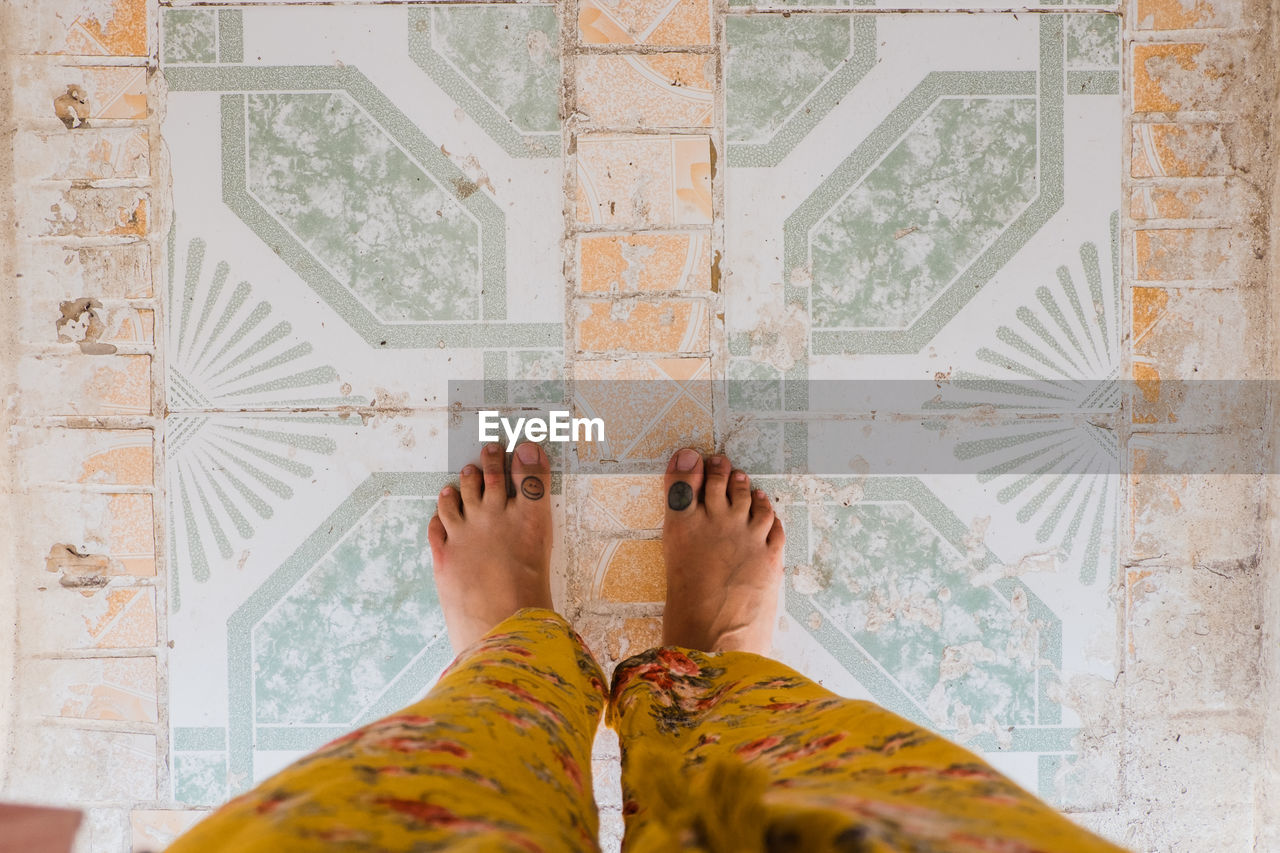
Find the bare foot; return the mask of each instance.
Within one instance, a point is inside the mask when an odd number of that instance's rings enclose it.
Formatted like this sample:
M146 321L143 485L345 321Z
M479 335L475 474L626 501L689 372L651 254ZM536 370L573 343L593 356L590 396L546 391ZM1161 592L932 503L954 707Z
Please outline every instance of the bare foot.
M504 452L494 443L483 448L480 465L465 465L460 475L460 488L444 486L428 530L436 585L451 643L456 652L467 648L516 611L525 607L552 608L549 569L552 534L549 461L543 449L533 442L519 445L511 458L511 473L516 495L508 497Z
M733 469L727 457L713 455L704 463L700 453L684 448L670 460L665 479L667 502L662 539L667 578L667 600L664 615L663 643L706 651L745 651L767 655L771 649L778 594L782 578L784 531L762 489L753 492L746 473Z

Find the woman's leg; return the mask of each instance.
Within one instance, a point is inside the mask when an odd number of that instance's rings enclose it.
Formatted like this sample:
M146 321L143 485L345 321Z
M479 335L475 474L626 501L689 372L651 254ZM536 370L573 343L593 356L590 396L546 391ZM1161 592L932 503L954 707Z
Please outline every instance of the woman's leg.
M549 471L545 454L532 444L533 455L511 460L516 495L508 497L502 452L483 454L481 468L464 468L458 489L444 489L430 531L436 580L452 643L464 651L423 701L328 744L212 814L169 849L178 853L374 850L385 851L589 851L597 848L597 815L591 786L591 746L605 699L602 672L566 621L549 608Z
M624 661L615 672L608 722L618 731L623 749L623 788L629 853L676 850L739 851L1050 851L1112 851L1119 849L1073 824L964 749L870 703L841 698L764 655L770 647L781 571L782 532L764 495L754 493L721 456L682 471L677 457L668 471L669 504L663 533L669 588L664 641L671 644Z

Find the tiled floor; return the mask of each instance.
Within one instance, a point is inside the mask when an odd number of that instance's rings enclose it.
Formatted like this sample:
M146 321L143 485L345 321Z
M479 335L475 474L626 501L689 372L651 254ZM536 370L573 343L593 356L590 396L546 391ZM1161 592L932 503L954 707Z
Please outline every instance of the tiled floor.
M34 181L16 205L31 234L20 255L32 294L20 319L25 430L17 443L32 525L38 577L18 589L25 688L18 713L45 726L17 748L19 766L53 768L52 753L94 756L83 773L39 775L23 795L88 802L94 853L130 832L139 850L162 844L204 809L260 780L305 751L426 691L449 657L425 537L435 495L468 453L469 404L540 407L559 401L607 422L607 441L559 447L553 489L555 598L608 666L661 637L661 465L678 446L727 451L773 495L787 526L787 575L775 654L846 695L870 698L966 743L1032 790L1124 841L1176 849L1136 815L1179 783L1163 748L1228 755L1253 743L1218 718L1256 705L1256 668L1168 701L1178 715L1216 714L1200 740L1133 721L1158 712L1187 642L1247 658L1258 636L1199 615L1210 598L1244 614L1250 594L1195 573L1243 541L1209 504L1184 526L1167 520L1196 502L1187 483L1166 489L1114 473L1127 451L1119 380L1147 382L1249 360L1240 334L1261 298L1231 291L1254 252L1231 223L1248 210L1215 104L1236 71L1206 44L1122 41L1148 29L1235 28L1243 14L1215 4L1064 5L894 0L580 0L560 3L103 1L101 11L38 18L15 113L29 124L16 162ZM602 736L595 760L606 840L615 844L620 825L616 746ZM1113 425L1062 436L1042 427L1045 399ZM1186 97L1168 81L1203 62L1208 70ZM867 402L894 379L892 408ZM1237 820L1206 794L1196 807Z
M705 378L1117 378L1121 361L1116 182L1095 167L1120 158L1119 20L1113 14L730 14L725 20L723 126L714 123L716 57L706 52L584 53L572 61L574 122L562 129L556 9L527 5L166 8L159 31L174 209L167 251L166 442L173 797L187 803L214 804L345 728L387 711L425 689L449 656L430 580L424 525L447 471L449 379L645 379L668 390L656 400L587 401L609 426L610 446L580 448L593 471L659 458L687 440L710 448L737 412L697 396ZM1031 788L1062 802L1080 720L1063 702L1063 685L1082 673L1114 678L1117 483L1094 474L765 478L788 520L790 577L777 653L836 685L967 740ZM600 653L614 657L648 643L662 593L655 477L633 466L624 474L574 473L556 507L570 534L556 566L567 609L603 620ZM585 4L578 17L582 44L707 44L705 8ZM800 469L809 442L857 440L836 422L807 422L795 416L768 422L788 435L735 448L762 474ZM1083 470L1111 445L1078 448Z

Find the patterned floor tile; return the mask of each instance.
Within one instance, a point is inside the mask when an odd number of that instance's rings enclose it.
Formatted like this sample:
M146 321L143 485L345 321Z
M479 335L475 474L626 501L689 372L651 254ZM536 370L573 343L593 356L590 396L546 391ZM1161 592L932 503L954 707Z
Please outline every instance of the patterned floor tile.
M704 231L686 232L582 235L578 237L578 282L581 292L598 295L613 294L617 295L647 291L705 291L711 289L711 265L710 234Z
M804 489L785 481L790 558L800 569L787 589L786 611L797 624L783 652L807 660L814 642L826 652L813 660L836 678L848 676L881 703L987 750L1009 751L1016 778L1050 796L1070 757L1077 721L1061 697L1073 677L1114 674L1115 614L1108 590L1115 577L1119 482L1115 433L1103 429L1072 443L996 418L954 447L953 474L926 476L909 467L964 417L931 399L949 382L966 391L961 405L1027 410L1044 405L1042 382L1059 383L1053 405L1111 414L1117 411L1122 326L1116 182L1095 168L1102 150L1120 155L1119 26L1114 15L1090 14L1023 16L755 15L728 19L725 290L731 378L763 380L930 380L904 411L934 412L890 440L905 455L903 476L841 477L876 446L855 422L788 421L785 412L812 411L826 391L802 383L773 402L779 417L741 447L769 449L758 470L808 470L819 476ZM762 75L766 55L784 73ZM1072 397L1075 380L1095 394ZM730 408L759 404L730 395Z
M639 55L587 55L577 58L576 103L585 127L606 129L640 127L708 127L711 123L713 108L712 88L715 80L715 60L704 54L663 53Z
M581 0L578 14L579 38L583 44L678 46L707 45L711 43L711 0Z
M705 136L655 136L593 134L577 137L577 222L586 225L609 225L630 228L661 228L682 225L710 224L711 220L711 180L710 139Z
M451 467L447 443L451 380L473 380L497 388L514 379L555 381L564 376L563 294L544 285L560 278L561 227L543 212L561 207L558 25L552 6L164 9L161 15L161 69L171 92L163 129L172 164L174 217L165 248L166 329L166 500L169 553L170 717L173 728L173 798L188 804L214 804L352 725L391 710L423 692L451 656L431 578L426 526ZM348 40L353 25L372 36Z
M556 276L559 229L540 212L559 203L558 58L546 45L556 20L549 6L451 8L166 10L162 17L162 69L171 94L164 129L173 160L175 220L167 258L172 311L170 387L180 408L362 404L444 405L446 376L482 378L484 349L558 349L562 342L563 302L533 283ZM522 59L502 71L477 60L479 47L499 35L520 42ZM344 40L343 33L356 21L384 39ZM310 35L305 41L281 36L300 26Z

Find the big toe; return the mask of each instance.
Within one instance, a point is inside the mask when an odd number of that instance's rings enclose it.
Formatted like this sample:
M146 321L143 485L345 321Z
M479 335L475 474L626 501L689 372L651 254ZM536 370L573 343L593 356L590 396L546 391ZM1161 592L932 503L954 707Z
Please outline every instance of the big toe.
M666 508L666 516L669 520L684 517L697 507L704 477L704 463L701 454L696 450L685 448L675 453L669 462L665 478Z
M550 491L550 461L545 451L538 443L524 442L515 449L511 462L512 483L515 491L514 500L518 506L523 506L531 509L548 506L546 498Z

